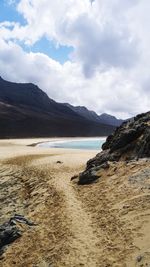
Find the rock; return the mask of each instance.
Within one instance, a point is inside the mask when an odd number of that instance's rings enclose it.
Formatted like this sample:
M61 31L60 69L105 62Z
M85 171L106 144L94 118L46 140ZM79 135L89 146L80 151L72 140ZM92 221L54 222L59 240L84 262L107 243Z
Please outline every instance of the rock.
M136 260L138 261L136 262L141 262L143 258L143 256L139 255Z
M97 173L97 172L99 169L99 168L97 169L97 167L95 167L91 168L91 169L84 172L79 175L79 179L78 184L80 185L89 184L94 182L100 177Z
M62 164L64 162L60 161L55 162L58 164Z
M71 181L76 179L80 176L78 175L73 175L75 176L71 177L70 181L71 179Z
M104 169L109 169L110 166L108 162L107 161L105 162L102 164L101 163L101 168Z
M36 226L37 224L31 221L30 221L23 216L24 215L15 214L14 217L13 217L9 220L13 221L26 224L29 226Z
M116 128L115 132L109 136L105 142L102 147L102 152L96 155L96 157L92 159L87 162L86 170L79 175L79 184L91 183L100 177L95 173L93 168L97 167L100 169L108 169L108 162L126 161L128 162L139 159L144 158L150 158L150 111L139 115L132 119L123 123L120 127Z
M35 226L36 224L30 221L23 216L18 214L15 214L13 217L12 216L8 222L6 222L0 226L0 255L4 254L5 246L10 244L22 236L22 233L17 225L17 222L22 223L24 223L28 225L29 226Z
M102 149L104 150L108 150L111 152L109 153L118 152L121 157L123 151L123 153L124 153L131 150L132 158L138 157L136 158L146 157L150 157L150 123L149 125L150 119L150 112L149 112L136 116L135 118L123 123L122 125L115 130L114 134L113 134L107 138L106 142L103 144Z
M0 251L4 252L3 251L3 247L13 242L17 239L22 235L20 231L12 222L12 225L10 220L9 222L7 222L0 226Z

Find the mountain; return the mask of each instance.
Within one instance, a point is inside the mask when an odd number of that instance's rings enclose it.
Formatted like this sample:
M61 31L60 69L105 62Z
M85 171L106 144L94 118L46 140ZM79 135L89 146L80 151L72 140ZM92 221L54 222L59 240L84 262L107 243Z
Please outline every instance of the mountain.
M86 107L82 106L73 106L67 103L65 103L65 105L80 115L87 119L104 124L115 126L120 126L123 122L123 120L119 119L118 119L114 116L104 113L100 115L99 115L95 112L87 109Z
M68 107L75 112L81 116L89 120L96 121L94 122L99 122L99 117L96 113L96 112L89 110L85 107L83 106L73 106L67 103L63 104Z
M76 112L66 105L58 103L51 99L40 89L35 85L31 83L26 84L14 83L6 81L0 77L0 138L9 138L26 137L67 136L106 136L111 133L112 133L115 127L104 123L101 123L92 119L93 118L89 119Z
M114 116L104 113L100 115L99 116L99 121L102 123L109 124L107 125L120 126L124 121L125 120L118 119Z

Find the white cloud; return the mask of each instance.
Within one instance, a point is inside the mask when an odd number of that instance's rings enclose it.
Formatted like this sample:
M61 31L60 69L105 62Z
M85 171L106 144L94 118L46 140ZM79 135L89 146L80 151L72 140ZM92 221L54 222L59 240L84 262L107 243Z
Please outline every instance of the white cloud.
M75 60L80 60L82 64L85 75L91 76L99 65L103 68L111 66L128 67L133 65L138 56L138 52L136 48L136 43L128 28L126 17L124 14L126 10L128 12L129 7L132 7L135 1L128 1L120 6L120 1L116 0L110 1L106 0L100 1L94 1L92 7L89 0L64 0L60 2L59 0L51 1L46 0L42 1L38 0L21 0L18 6L18 11L22 13L27 22L26 26L14 29L13 33L15 37L25 41L28 44L32 44L38 40L44 35L60 44L71 46L73 46L75 51L72 57ZM118 21L122 20L119 26Z
M128 0L124 1L116 0L97 0L93 1L85 0L62 0L60 5L60 0L21 0L17 7L18 11L23 15L27 23L23 25L16 23L5 22L0 24L0 73L7 79L22 82L33 82L37 84L48 93L50 97L62 102L68 102L78 105L85 105L89 108L95 110L99 113L108 112L119 116L128 117L138 113L143 112L149 109L149 100L150 92L149 88L150 82L150 75L149 64L150 58L149 45L150 41L149 32L150 21L148 12L150 5L147 0ZM71 60L62 65L44 54L36 53L27 53L17 44L17 40L32 46L37 41L45 35L49 40L53 40L57 45L65 45L74 47L74 51L71 56Z

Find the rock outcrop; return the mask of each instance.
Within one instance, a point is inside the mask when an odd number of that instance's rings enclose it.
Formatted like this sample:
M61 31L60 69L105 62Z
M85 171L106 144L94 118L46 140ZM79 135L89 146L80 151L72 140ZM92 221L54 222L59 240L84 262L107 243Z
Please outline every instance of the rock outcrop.
M36 224L30 221L23 216L21 215L15 214L13 217L12 216L8 222L6 222L0 226L0 255L2 255L7 245L11 244L12 243L17 239L22 236L22 232L17 224L17 223L21 224L21 223L25 224L29 226L36 226Z
M109 136L105 142L102 147L102 152L96 155L96 157L92 159L87 162L87 166L85 171L79 175L79 184L88 184L93 182L99 178L98 171L102 169L109 168L109 162L122 161L137 160L140 158L146 158L150 157L150 112L149 112L138 115L127 122L124 122L121 126L117 128L113 134Z
M4 251L5 246L13 242L20 237L21 237L22 233L21 232L16 225L12 220L9 220L9 221L0 226L0 254L1 256Z

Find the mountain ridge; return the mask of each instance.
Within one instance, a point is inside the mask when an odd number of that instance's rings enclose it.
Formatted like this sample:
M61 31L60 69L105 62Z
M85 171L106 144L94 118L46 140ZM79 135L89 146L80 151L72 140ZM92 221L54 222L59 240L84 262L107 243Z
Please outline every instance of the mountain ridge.
M0 137L3 138L33 137L46 137L83 136L106 136L112 132L116 127L105 124L93 121L85 118L68 107L51 99L39 88L35 85L31 83L24 84L20 83L14 83L6 81L0 77Z
M106 113L101 113L103 114L99 115L95 112L96 111L90 110L84 106L74 106L67 103L65 103L63 104L69 107L74 111L80 115L86 118L87 119L89 119L97 122L102 123L109 125L115 126L117 127L121 125L124 121L125 120L119 119L116 118L116 117Z

